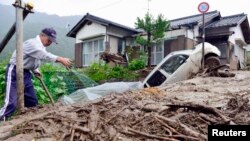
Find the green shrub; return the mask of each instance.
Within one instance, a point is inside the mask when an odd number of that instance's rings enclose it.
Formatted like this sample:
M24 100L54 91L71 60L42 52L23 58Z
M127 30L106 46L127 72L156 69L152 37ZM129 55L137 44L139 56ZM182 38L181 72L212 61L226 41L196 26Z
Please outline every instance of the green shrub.
M42 78L45 84L53 98L56 101L60 96L68 94L67 91L67 89L65 81L64 81L62 76L59 75L59 73L62 73L67 71L65 68L60 65L55 65L48 63L44 63L40 68L40 70L42 74ZM43 104L48 103L51 101L45 92L44 88L43 88L41 83L37 78L33 77L33 80L34 88L36 92L39 102L39 104Z
M132 60L129 64L128 68L130 69L128 70L137 70L145 68L146 65L144 60L138 59L134 59L136 60Z
M9 59L4 59L6 60L1 60L0 65L0 107L3 105L5 92L5 86L6 88L5 79L5 72L7 64Z
M147 61L147 54L144 52L140 51L139 54L139 58L134 59L129 62L129 67L128 65L129 70L135 70L133 71L138 70L145 68Z
M105 80L109 79L109 74L111 70L110 69L108 65L106 64L93 63L92 65L84 69L84 73L86 73L86 75L92 79L97 82L100 82L101 80Z
M108 64L101 64L95 63L90 66L86 68L84 68L84 73L89 77L95 81L99 83L103 82L112 81L133 81L137 79L138 78L138 74L134 73L134 72L129 70L128 68L121 66L109 67Z

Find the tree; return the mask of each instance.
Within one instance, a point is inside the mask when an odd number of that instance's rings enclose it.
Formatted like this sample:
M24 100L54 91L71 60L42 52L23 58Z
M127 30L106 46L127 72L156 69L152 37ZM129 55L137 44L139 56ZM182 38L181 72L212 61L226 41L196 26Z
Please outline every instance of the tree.
M137 21L135 22L135 26L137 29L141 29L143 30L145 34L141 34L136 37L136 42L141 45L146 47L148 55L148 67L151 67L151 46L156 43L162 40L164 36L165 31L168 30L169 26L169 21L165 19L163 15L161 14L158 15L157 19L153 19L155 18L150 14L147 12L144 18L145 19L139 19L141 18L137 17ZM146 35L146 40L145 38Z

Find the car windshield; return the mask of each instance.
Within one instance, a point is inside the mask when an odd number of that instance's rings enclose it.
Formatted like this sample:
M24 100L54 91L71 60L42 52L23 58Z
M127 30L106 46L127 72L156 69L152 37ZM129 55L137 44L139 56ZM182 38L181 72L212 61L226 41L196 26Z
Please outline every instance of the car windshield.
M188 57L188 55L180 54L176 55L175 55L168 59L161 67L161 69L165 70L167 73L171 74L175 72L186 60Z

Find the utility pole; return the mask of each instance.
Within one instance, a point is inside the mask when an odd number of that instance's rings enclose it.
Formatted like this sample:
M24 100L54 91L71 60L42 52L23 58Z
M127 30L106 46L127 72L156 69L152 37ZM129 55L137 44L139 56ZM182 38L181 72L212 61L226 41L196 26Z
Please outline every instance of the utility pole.
M20 0L16 0L15 6L16 8L16 70L17 88L17 100L18 98L17 106L17 110L19 111L23 109L24 109L24 90L23 73L23 14L22 1Z
M33 9L33 5L31 4L27 4L22 3L22 0L16 0L14 4L13 5L16 9L16 22L15 26L16 32L16 71L17 89L17 110L20 111L23 109L24 109L24 87L23 68L23 20L27 15L30 10ZM12 31L12 35L14 34ZM12 27L11 29L13 30ZM29 9L26 9L27 8Z

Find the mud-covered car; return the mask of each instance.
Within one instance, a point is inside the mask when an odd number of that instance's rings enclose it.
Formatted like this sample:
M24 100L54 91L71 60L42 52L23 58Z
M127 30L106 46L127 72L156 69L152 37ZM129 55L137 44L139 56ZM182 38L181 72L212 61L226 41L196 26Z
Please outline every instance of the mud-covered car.
M202 66L202 43L194 47L195 48L191 50L187 50L177 51L173 52L168 55L154 68L144 80L143 82L143 86L146 87L150 87L163 85L167 83L172 83L188 79L193 75L198 73ZM205 57L204 62L205 68L212 68L220 65L220 61L219 57L221 54L217 47L205 42L204 45L204 53Z

